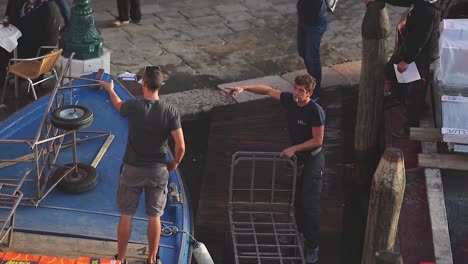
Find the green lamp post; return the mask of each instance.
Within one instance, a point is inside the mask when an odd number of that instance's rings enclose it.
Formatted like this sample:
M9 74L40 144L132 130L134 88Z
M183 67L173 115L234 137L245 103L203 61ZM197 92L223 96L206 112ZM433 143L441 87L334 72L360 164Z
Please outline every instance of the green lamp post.
M91 59L100 57L103 53L103 45L102 38L95 26L92 11L92 9L89 4L89 0L74 0L74 5L71 11L69 28L61 37L59 41L59 46L63 49L62 56L69 58L72 52L75 52L74 59L83 60Z

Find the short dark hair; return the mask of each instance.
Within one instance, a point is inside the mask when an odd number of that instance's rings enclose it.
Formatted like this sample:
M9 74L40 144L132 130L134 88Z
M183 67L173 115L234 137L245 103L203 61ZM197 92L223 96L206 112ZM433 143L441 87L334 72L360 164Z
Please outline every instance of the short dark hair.
M314 90L316 86L316 79L312 76L308 74L303 74L305 75L299 75L295 77L294 83L297 85L304 86L307 91L313 93Z
M143 75L143 79L150 90L155 91L159 89L162 86L164 78L163 74L160 67L158 66L146 66Z

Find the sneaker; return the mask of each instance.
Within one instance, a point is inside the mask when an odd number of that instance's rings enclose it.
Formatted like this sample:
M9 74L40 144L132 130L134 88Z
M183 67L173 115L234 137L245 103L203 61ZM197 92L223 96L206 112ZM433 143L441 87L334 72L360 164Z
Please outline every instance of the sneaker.
M318 246L315 248L307 247L305 248L306 262L308 264L312 264L317 263L318 259L319 248Z
M111 26L116 27L128 26L130 22L131 21L123 21L118 20L114 21L111 25Z

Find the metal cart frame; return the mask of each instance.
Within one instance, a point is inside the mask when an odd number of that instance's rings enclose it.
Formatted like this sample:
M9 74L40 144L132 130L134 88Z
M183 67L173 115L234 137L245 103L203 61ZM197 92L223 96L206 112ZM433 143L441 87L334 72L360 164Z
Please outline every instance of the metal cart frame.
M31 163L34 168L34 176L23 180L26 182L34 182L36 186L36 195L33 197L23 197L22 199L31 202L33 206L37 207L42 200L58 185L61 180L74 171L78 172L77 161L77 144L86 141L98 138L105 138L105 142L101 146L92 163L91 166L95 168L103 157L115 136L106 131L72 130L67 131L56 128L52 125L49 119L49 115L55 108L69 104L74 104L73 99L73 90L81 88L96 88L100 87L99 80L65 75L70 69L73 53L69 59L65 67L63 67L55 86L51 93L50 99L41 120L34 139L0 139L0 147L4 144L15 144L22 145L26 144L32 152L26 155L11 159L0 159L0 169L20 163ZM72 166L61 165L56 163L61 150L68 147L72 147L72 157L73 161ZM57 179L53 179L52 174L55 168L63 167L67 169L65 173ZM83 85L73 85L72 80L86 80L94 83ZM0 181L7 182L15 182L19 180L18 178L6 178L3 174ZM77 137L78 134L85 134L81 139ZM65 141L66 136L71 136L71 140ZM64 79L70 80L67 84L63 84Z
M236 264L242 264L256 263L263 264L278 263L282 264L299 263L305 264L302 239L297 227L294 214L294 203L297 172L297 158L287 159L281 158L280 153L272 152L236 152L232 157L231 165L228 208L234 254Z

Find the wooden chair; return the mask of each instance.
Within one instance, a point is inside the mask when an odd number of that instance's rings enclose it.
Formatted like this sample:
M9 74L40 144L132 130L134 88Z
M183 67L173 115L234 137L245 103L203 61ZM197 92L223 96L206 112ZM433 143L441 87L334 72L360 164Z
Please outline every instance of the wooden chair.
M7 87L8 79L10 74L23 79L28 80L28 93L31 88L33 94L36 101L37 97L35 89L35 85L36 85L45 81L52 78L56 78L58 81L58 76L56 70L54 68L62 52L62 49L54 50L51 52L42 56L39 56L42 49L47 48L51 48L55 49L57 47L48 46L44 46L39 49L37 57L32 58L10 59L4 84L3 91L0 103L0 107L4 106L3 102L5 94ZM18 94L17 87L17 78L15 78L15 93ZM47 73L54 73L51 75L43 78L39 78Z

